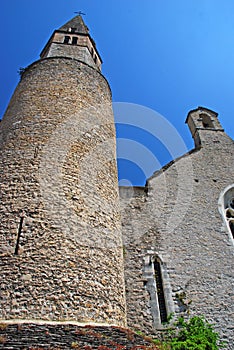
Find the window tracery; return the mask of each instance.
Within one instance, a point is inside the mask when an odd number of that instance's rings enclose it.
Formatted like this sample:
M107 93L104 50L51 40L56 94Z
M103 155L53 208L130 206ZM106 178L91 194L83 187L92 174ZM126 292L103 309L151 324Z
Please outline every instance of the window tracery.
M224 218L232 237L234 240L234 184L225 189L221 195L219 202L219 209Z
M230 199L226 205L225 211L226 217L227 222L232 234L232 235L234 239L234 197Z

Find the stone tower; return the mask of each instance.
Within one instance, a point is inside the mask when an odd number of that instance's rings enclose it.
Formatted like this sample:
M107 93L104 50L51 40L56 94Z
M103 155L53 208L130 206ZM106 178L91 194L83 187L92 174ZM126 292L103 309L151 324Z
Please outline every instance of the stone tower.
M1 168L0 235L1 296L0 301L0 349L39 349L104 348L151 348L150 340L122 327L127 325L133 329L155 336L166 328L165 323L171 315L176 319L180 316L203 315L214 325L228 345L228 350L233 350L234 311L233 294L234 192L233 175L234 153L233 141L224 131L215 112L202 106L190 111L186 120L195 143L195 148L184 155L170 162L148 179L145 187L120 188L120 201L118 194L115 146L115 133L109 85L101 73L101 58L82 18L77 16L54 32L42 52L40 59L25 69L0 125Z
M121 237L115 147L115 133L111 101L111 93L108 83L101 73L101 58L81 16L77 16L54 32L41 54L41 59L33 63L25 69L1 123L0 153L1 171L1 229L0 233L1 261L1 281L0 320L37 321L69 321L102 324L125 325L125 302L123 268L123 253Z

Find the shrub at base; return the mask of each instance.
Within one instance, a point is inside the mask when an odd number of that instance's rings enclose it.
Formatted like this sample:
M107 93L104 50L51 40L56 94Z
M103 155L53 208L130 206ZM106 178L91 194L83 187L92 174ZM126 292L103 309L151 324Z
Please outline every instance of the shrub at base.
M190 320L186 322L183 318L179 318L178 322L176 323L177 331L176 335L168 342L172 350L218 350L224 347L224 344L220 340L219 334L213 330L213 326L207 322L206 322L204 318L199 316L193 316Z

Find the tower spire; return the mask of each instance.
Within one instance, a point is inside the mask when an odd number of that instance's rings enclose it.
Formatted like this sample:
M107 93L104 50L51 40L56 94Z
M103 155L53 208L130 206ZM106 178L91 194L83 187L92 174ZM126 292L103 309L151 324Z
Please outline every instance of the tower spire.
M96 69L101 70L102 60L97 50L96 45L89 33L89 29L84 22L81 13L67 22L58 29L54 31L52 35L40 55L41 59L49 57L66 57L76 59L91 66Z
M87 26L85 24L83 19L81 15L81 13L79 13L79 14L70 20L59 28L60 31L71 32L71 31L82 34L89 34L89 30Z

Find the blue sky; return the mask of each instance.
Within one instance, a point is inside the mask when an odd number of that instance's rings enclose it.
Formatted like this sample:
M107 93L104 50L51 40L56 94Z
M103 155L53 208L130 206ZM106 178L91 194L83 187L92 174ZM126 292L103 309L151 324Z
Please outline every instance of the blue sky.
M185 121L188 111L199 106L204 106L219 113L219 118L226 132L233 138L234 132L234 0L120 0L116 1L112 0L1 0L0 9L1 50L0 63L0 117L3 114L19 78L17 71L21 67L25 67L37 59L43 47L53 31L74 16L75 11L81 11L85 13L84 19L103 59L103 74L107 77L112 90L114 102L123 102L142 105L159 113L174 126L185 143L187 149L193 149L193 142ZM117 124L117 137L129 140L135 140L153 153L161 166L168 162L172 156L165 145L154 137L155 133L152 129L152 135L147 132L148 128L131 126L123 124ZM125 156L122 149L119 164L120 178L127 179L131 184L142 185L145 181L144 170L134 156ZM144 153L139 153L139 157L144 157Z

